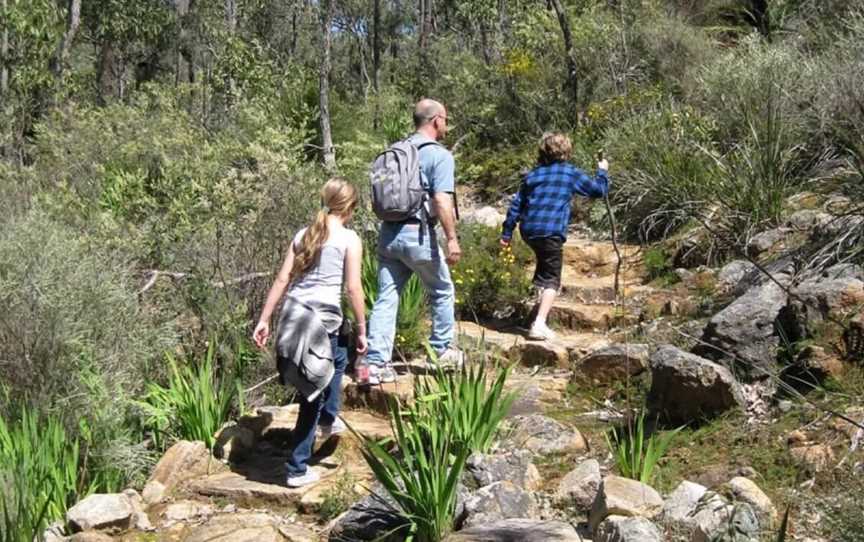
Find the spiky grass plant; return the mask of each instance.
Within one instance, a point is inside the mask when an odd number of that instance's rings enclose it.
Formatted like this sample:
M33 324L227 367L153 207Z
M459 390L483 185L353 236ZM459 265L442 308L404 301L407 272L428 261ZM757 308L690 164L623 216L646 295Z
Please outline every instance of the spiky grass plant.
M677 434L683 427L662 433L647 434L645 423L646 411L642 409L635 419L628 420L627 425L619 430L611 430L605 435L608 446L612 450L615 463L622 476L648 484L653 480L655 467L671 446Z
M228 419L235 405L242 410L242 391L240 382L232 372L220 373L216 363L216 340L211 340L204 358L198 362L180 366L172 354L165 355L171 369L167 388L155 383L149 385L144 401L138 403L147 416L143 425L153 431L158 446L163 447L167 444L166 439L185 439L203 441L211 450L215 442L215 434Z

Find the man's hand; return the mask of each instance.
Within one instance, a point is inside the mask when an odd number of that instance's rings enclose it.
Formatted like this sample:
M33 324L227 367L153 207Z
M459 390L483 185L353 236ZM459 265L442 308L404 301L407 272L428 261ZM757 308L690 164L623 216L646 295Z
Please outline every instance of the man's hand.
M447 246L447 253L446 262L450 265L455 265L460 260L461 254L461 249L457 238L454 237L448 241Z
M356 340L356 351L358 355L365 355L368 351L368 342L366 334L358 334Z
M605 170L603 171L608 171L609 167L608 161L604 158L599 160L597 165L598 169Z

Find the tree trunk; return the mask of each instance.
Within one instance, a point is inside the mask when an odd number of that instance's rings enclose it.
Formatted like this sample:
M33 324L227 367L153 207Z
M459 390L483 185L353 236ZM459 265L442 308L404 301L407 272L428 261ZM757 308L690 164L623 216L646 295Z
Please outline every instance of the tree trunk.
M373 41L372 45L373 55L373 67L372 80L375 102L373 120L373 128L377 130L380 125L380 79L381 57L381 4L381 0L373 0Z
M7 62L9 47L9 39L8 26L4 25L0 39L0 102L6 102L6 96L8 91L9 73ZM7 0L2 0L2 10L4 18L7 16Z
M291 35L290 48L289 52L292 59L295 57L296 53L298 38L298 31L297 27L298 23L298 7L295 2L292 6L291 29Z
M51 61L51 69L56 78L61 78L72 43L77 33L80 24L81 0L68 0L68 7L65 33L62 37L55 55Z
M190 8L190 0L174 0L173 5L177 18L177 34L178 38L175 47L175 85L194 82L194 68L191 60L191 56L188 52L188 33L186 29L186 23L185 19L189 12Z
M225 14L226 24L229 35L233 38L236 32L237 22L237 0L225 0ZM236 94L236 82L233 76L229 74L226 82L227 94L226 103L230 106Z
M101 44L98 68L99 102L103 106L119 95L118 82L120 78L118 62L112 41L106 40Z
M573 42L571 29L568 16L566 11L560 0L548 0L553 9L555 10L562 33L565 49L565 58L567 69L567 87L571 95L574 121L577 126L579 124L578 111L578 104L579 100L578 93L578 78L577 67L573 51Z
M763 36L770 41L770 16L768 4L768 0L751 0L751 15L754 25L760 33Z
M333 146L330 118L329 103L329 80L331 69L331 29L334 12L334 0L320 0L320 14L322 38L322 49L319 70L319 105L322 160L326 168L330 169L335 166L335 150Z

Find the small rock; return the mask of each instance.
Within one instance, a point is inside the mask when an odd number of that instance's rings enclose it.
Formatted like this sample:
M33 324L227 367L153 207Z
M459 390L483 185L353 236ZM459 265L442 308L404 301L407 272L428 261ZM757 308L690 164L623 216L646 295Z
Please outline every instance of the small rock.
M820 384L830 377L835 379L841 376L845 369L843 362L837 357L826 352L824 348L808 344L797 356L794 364L786 369L785 376L793 382L805 382L815 384Z
M168 523L184 522L193 519L213 515L214 511L212 506L192 501L180 501L168 505L162 512L161 516Z
M532 519L538 519L538 504L532 495L508 481L501 481L481 488L465 501L465 517L462 526L469 528L505 519L521 518Z
M546 521L523 519L510 519L455 532L445 538L444 542L583 542L584 540L570 524L559 521Z
M122 531L132 527L136 518L134 508L128 497L122 494L94 494L87 497L68 510L67 515L67 521L74 532L93 530L113 530Z
M835 455L831 446L824 444L806 444L802 446L790 447L790 453L794 461L800 465L806 468L809 473L813 474L825 471L835 460Z
M694 516L694 522L695 528L691 538L692 542L752 542L758 540L759 526L756 516L750 505L743 503L730 504L716 494L708 493L697 508L698 512Z
M216 468L207 448L203 442L179 441L171 447L159 461L143 491L143 499L148 505L159 502L178 484L183 481L206 474Z
M533 454L527 450L515 450L507 453L491 455L476 453L471 455L466 462L465 471L468 484L472 487L483 487L497 482L506 480L525 490L532 491L538 490L542 482L539 472L532 462Z
M606 518L598 527L594 538L594 542L663 542L662 532L650 521L644 518L638 517L629 517L613 515Z
M717 283L721 290L726 291L730 291L737 288L747 276L751 275L754 271L758 272L756 266L747 260L735 260L730 262L720 269L717 275Z
M673 423L688 423L709 416L714 416L734 408L743 408L745 400L740 386L729 370L722 366L700 357L683 351L671 345L663 345L651 357L652 382L648 398L648 403L653 411L660 413Z
M732 495L734 501L744 502L751 505L759 520L760 527L765 530L774 528L778 520L777 511L769 497L750 479L743 477L735 477L726 484L723 488Z
M113 542L113 538L107 534L95 531L90 531L88 532L78 533L72 536L67 540L70 542Z
M614 344L607 347L591 352L576 364L575 373L583 375L595 382L608 383L622 381L628 377L637 375L648 369L649 351L647 344Z
M526 449L536 453L545 454L575 452L586 450L588 446L586 441L577 429L568 427L548 417L537 414L523 416L517 416L512 419L513 432L502 446L506 448L519 449Z
M663 499L654 489L647 485L634 480L611 475L603 479L591 510L588 523L594 533L601 522L611 515L616 515L632 517L643 517L652 519L662 513Z
M213 453L216 458L229 460L231 462L239 462L244 460L255 446L256 438L255 434L252 429L236 424L236 422L228 422L219 432L213 449Z
M63 542L68 539L65 535L64 524L62 521L56 521L47 527L42 535L43 539L42 542Z
M787 413L791 411L794 407L794 403L789 400L780 400L777 404L778 409L783 413Z
M461 219L466 223L480 224L492 228L500 228L506 217L492 206L485 206L466 213Z
M184 542L285 542L278 530L279 520L266 514L260 513L247 513L218 516L214 516L204 524L194 528L184 540Z
M279 530L280 534L287 539L287 542L318 542L319 538L318 534L302 526L294 524L289 524L287 525L280 525Z
M330 532L329 537L330 542L340 542L345 540L358 541L375 541L386 542L403 540L408 531L408 522L397 512L397 505L381 486L377 486L372 493L351 506L348 511L338 518Z
M599 490L602 479L599 462L593 458L582 462L572 471L566 475L559 483L556 494L557 500L568 503L574 503L577 509L581 511L586 511L590 510Z
M782 249L785 241L790 231L788 228L775 228L775 229L764 231L752 237L747 245L747 249L750 255L755 257L770 251L773 252Z
M695 509L701 498L705 495L707 488L701 485L688 481L682 481L665 500L663 507L663 514L664 520L674 523L686 523Z

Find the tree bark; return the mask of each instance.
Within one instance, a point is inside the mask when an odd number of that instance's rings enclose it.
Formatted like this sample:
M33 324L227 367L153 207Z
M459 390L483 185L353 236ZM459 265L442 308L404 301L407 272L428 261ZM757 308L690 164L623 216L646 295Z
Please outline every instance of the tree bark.
M62 37L56 53L51 62L51 69L56 78L61 78L69 52L80 25L81 0L68 0L68 4L66 24L66 29Z
M8 25L4 24L1 37L0 35L0 98L2 98L2 103L6 101L6 96L8 91L9 73L7 62L9 47L9 40ZM2 9L4 20L7 15L7 0L2 0Z
M334 12L334 0L322 0L319 5L322 37L322 49L319 70L319 123L321 135L321 141L322 161L327 169L335 167L335 150L333 146L329 106L329 80L331 69L331 29Z
M194 79L194 67L192 63L191 57L188 53L188 46L187 42L188 36L185 19L189 12L191 6L190 0L174 0L173 5L177 18L177 42L175 46L175 86L184 83L191 83Z
M751 15L754 25L760 33L763 36L770 41L770 15L768 5L768 0L751 0Z
M117 57L112 42L106 39L101 45L100 50L98 69L99 99L101 105L104 105L119 95L119 91L118 82L120 77Z
M555 12L561 29L565 48L565 58L567 69L567 87L570 93L572 102L574 121L577 126L579 122L578 113L578 104L579 100L578 93L578 78L577 67L573 51L573 41L571 29L568 16L566 11L560 0L547 0Z
M373 0L373 41L372 45L373 57L373 66L372 81L375 100L373 119L373 128L377 130L380 125L380 84L381 50L381 0Z
M236 33L237 21L237 0L225 0L225 14L226 24L229 35L233 38ZM228 96L226 100L229 106L233 101L233 99L236 94L236 82L233 76L229 74L226 83Z
M289 51L292 58L295 58L298 40L298 7L295 2L292 6L291 29L291 36L290 47Z

